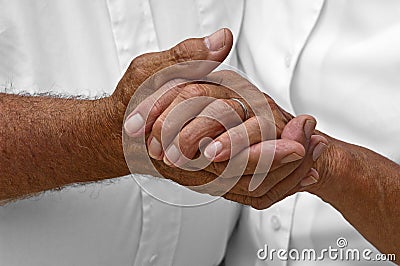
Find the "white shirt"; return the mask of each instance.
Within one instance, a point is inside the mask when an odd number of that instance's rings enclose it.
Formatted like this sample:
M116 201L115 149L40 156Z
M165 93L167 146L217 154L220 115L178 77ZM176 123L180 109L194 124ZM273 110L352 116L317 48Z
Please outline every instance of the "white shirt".
M156 0L149 1L127 0L82 1L78 0L30 0L7 1L0 0L0 87L2 92L15 93L50 93L59 95L95 98L111 94L133 57L143 53L167 48L188 37L205 36L222 27L230 27L237 38L241 22L243 5L241 0L212 1L176 0L172 1ZM22 200L0 207L0 265L15 266L59 266L84 265L88 266L131 265L200 265L217 265L223 257L227 240L236 221L239 209L237 204L222 200L201 207L189 208L179 208L162 203L142 191L131 176L84 186L72 186L60 191L46 192L39 196ZM171 189L160 181L151 184L163 191ZM183 197L179 192L174 197Z
M390 158L396 162L400 162L398 147L400 143L400 126L397 122L400 111L400 77L399 73L400 59L400 2L395 0L384 1L372 0L302 0L262 0L264 1L246 1L244 18L238 48L240 61L245 72L257 81L257 85L272 97L287 110L295 114L307 113L315 116L318 122L317 128L336 138L367 147ZM271 249L297 250L312 249L319 251L330 246L337 249L336 240L343 236L348 242L347 248L370 249L376 251L335 209L318 198L307 193L298 193L263 211L259 211L249 208L243 209L239 225L230 243L227 255L227 265L375 265L379 262L329 260L319 261L281 261L275 256L274 261L257 259L257 251L267 245ZM388 262L378 265L392 265Z

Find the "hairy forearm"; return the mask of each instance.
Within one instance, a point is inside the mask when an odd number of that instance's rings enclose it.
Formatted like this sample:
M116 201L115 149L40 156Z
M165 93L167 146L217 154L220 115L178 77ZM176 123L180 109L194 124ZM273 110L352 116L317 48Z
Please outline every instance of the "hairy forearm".
M92 101L72 99L59 99L44 97L29 97L13 95L0 94L0 110L2 115L0 119L0 150L2 157L0 161L0 201L12 199L77 182L89 182L129 174L129 170L125 162L121 140L123 116L131 97L142 83L154 74L161 70L180 62L198 60L209 60L221 62L225 59L232 47L233 37L230 31L226 29L222 29L207 37L188 39L163 52L145 54L137 57L133 60L122 78L112 96L98 100ZM187 66L176 71L170 71L158 78L153 80L153 88L157 88L169 80L177 78L199 78L211 72L217 65L204 68L194 76ZM130 171L137 173L152 173L150 166L140 164L146 151L145 147L132 144L126 146L127 154L133 158L130 162ZM176 171L163 167L163 174L171 176L177 175Z
M392 161L372 151L365 148L343 142L330 138L331 144L328 150L317 163L316 168L323 175L321 180L325 180L311 191L318 195L323 199L331 204L342 213L345 218L362 234L382 252L387 253L395 253L398 259L400 256L400 206L397 201L400 195L400 166Z
M94 181L123 175L129 173L124 160L121 143L121 132L122 116L116 120L109 103L110 97L97 100L86 100L23 96L8 94L0 94L0 107L1 111L0 124L0 149L1 153L0 168L0 201L13 199L37 193L45 190L57 188L73 183Z

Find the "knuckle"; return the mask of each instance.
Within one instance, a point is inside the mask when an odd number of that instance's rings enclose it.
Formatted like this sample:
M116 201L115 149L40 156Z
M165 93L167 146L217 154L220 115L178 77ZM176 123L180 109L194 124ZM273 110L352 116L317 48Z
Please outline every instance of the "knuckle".
M299 119L303 121L304 121L304 124L308 119L308 121L312 121L315 125L317 124L317 120L314 117L310 115L300 115L294 118L295 119Z
M247 129L251 134L251 136L259 141L264 141L268 139L272 139L276 137L276 131L275 122L273 121L268 117L260 116L256 116L256 117L249 118L252 119L248 126L252 128Z
M233 85L232 81L233 82L237 81L241 76L235 72L231 70L221 70L213 72L207 76L207 80L212 83L222 85L229 85L229 84Z
M303 115L299 115L298 118L301 118L305 120L310 120L316 122L316 120L313 116L306 114L301 114Z
M278 112L279 114L280 110L280 109L276 102L271 98L270 97L266 97L267 103L269 106L272 112Z
M248 129L245 124L241 124L236 127L229 131L228 131L231 138L235 140L240 140L241 142L246 141L248 140L251 132Z
M219 113L220 113L223 120L228 122L229 127L238 125L243 123L244 113L243 108L235 102L231 100L227 100L223 99L219 104Z
M253 198L252 207L258 210L263 210L271 206L275 202L271 202L268 198L262 197L256 197L258 198Z
M235 72L231 70L222 70L214 72L219 75L222 75L228 77L235 77L239 75L240 74L238 74Z
M159 140L161 136L161 132L163 128L164 122L165 120L163 116L160 116L154 123L152 129L152 133L156 138L157 136Z
M144 75L146 74L146 67L149 57L148 59L148 54L143 54L139 56L132 60L128 68L131 71L135 71L135 73L138 73Z
M189 60L193 60L193 54L190 49L189 50L186 42L182 42L170 49L170 54L172 59L177 63L182 62Z
M253 198L252 196L251 201L251 205L249 205L255 209L260 210L261 210L264 209L262 208L263 204L263 203L261 199L257 197Z
M203 96L207 95L207 93L205 87L201 84L191 84L181 89L179 96L181 98L184 100L194 97Z
M157 100L153 101L153 105L149 115L149 117L153 117L151 118L155 119L162 113L163 109L163 103L162 105L161 99L155 99Z
M272 119L266 116L256 116L251 118L249 118L254 120L254 124L258 125L259 129L259 130L264 131L268 130L272 127L273 129L275 126L274 120L273 122Z
M170 141L170 137L171 139L173 134L174 136L178 133L180 129L175 127L175 126L170 119L165 119L161 121L163 122L162 123L160 131L160 137L163 138L163 133L165 138L165 136L168 136L168 141Z
M214 103L216 107L222 107L227 108L229 106L229 102L225 99L217 99L212 103Z
M244 196L243 201L244 204L249 206L253 206L251 207L256 208L255 206L257 206L257 205L255 201L252 197L246 196Z
M207 124L207 118L201 117L196 117L188 124L183 124L182 127L180 134L180 138L187 140L187 144L195 145L199 144L202 138L208 136L210 132L212 132L215 128L216 127L211 124Z
M277 202L280 198L281 196L279 192L276 188L271 188L265 195L267 199L272 203L270 204Z
M230 108L225 99L215 99L215 100L208 104L204 110L203 114L205 114L212 115L213 117L219 114L222 114L227 112Z
M211 103L210 103L208 107L210 108L210 110L219 112L220 111L226 112L227 111L230 109L230 105L228 104L227 100L223 99L216 99Z
M183 129L179 134L178 140L179 142L179 146L185 149L186 151L186 147L190 147L194 148L196 144L195 142L194 144L194 139L192 136L191 132L188 130Z
M145 55L141 55L137 57L132 60L128 68L128 69L133 70L137 69L135 68L140 68L141 64L142 66L141 62L143 62L143 56Z
M250 192L250 195L253 197L262 197L265 193L265 191L261 188L263 187L260 187L255 190Z
M238 115L235 109L230 105L226 99L215 99L205 107L203 111L200 114L200 116L207 117L210 119L218 122L217 124L213 123L214 129L218 129L222 128L227 129L237 125L241 123L242 119Z
M221 163L212 162L210 165L211 168L213 172L217 175L221 175L223 172L225 168L225 164Z

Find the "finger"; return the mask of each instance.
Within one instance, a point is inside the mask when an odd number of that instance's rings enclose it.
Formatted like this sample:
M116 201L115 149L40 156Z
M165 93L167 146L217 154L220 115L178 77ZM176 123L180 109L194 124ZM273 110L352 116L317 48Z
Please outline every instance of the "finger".
M237 126L230 129L219 136L205 148L204 155L209 159L211 159L215 162L220 162L225 161L233 157L246 148L254 144L267 140L276 139L275 123L266 117L258 117L254 116Z
M297 186L310 170L313 164L315 159L313 155L316 148L321 145L325 145L328 141L323 136L313 135L310 139L309 148L307 152L300 165L285 178L284 178L274 186L267 189L265 193L265 197L272 203L276 202L294 193L293 188ZM298 192L299 190L295 191Z
M318 185L319 187L322 183L320 179L320 176L317 170L313 168L311 168L307 173L303 175L303 176L298 183L293 189L292 193L302 191L307 191L315 193L318 191ZM326 140L321 141L317 144L312 152L308 157L307 161L309 162L313 163L317 161L320 156L328 149L328 143L325 138L321 137ZM312 158L312 162L311 162L311 158ZM317 136L320 137L322 136Z
M159 125L163 123L167 115L179 104L189 99L197 97L199 101L204 101L199 105L204 109L205 105L210 103L209 99L202 98L199 96L208 96L216 99L223 98L230 98L236 96L234 92L227 88L218 84L206 83L190 83L186 80L180 79L175 79L165 84L157 91L147 98L140 104L139 108L146 108L151 109L146 120L146 133L152 127L156 121ZM200 104L197 102L192 102L193 106L187 104L187 107L191 110L184 110L186 116ZM158 133L152 133L160 142L161 140ZM197 114L200 112L194 112Z
M247 163L246 169L243 174L256 174L252 177L242 177L237 186L232 189L236 192L246 193L255 190L248 195L259 196L269 189L292 172L300 164L299 160L305 155L305 149L308 149L309 140L310 136L314 130L316 122L314 118L306 115L302 115L291 120L284 129L282 137L287 138L291 138L293 143L281 140L275 150L261 149L257 149L253 148L252 152L248 153L243 152L235 159L238 161L232 161L233 170L226 171L226 164L214 164L214 174L220 174L224 171L223 176L231 177L231 175L239 176L237 168L243 169ZM265 163L271 160L271 156L267 154L274 155L272 163ZM265 177L268 173L269 182L265 182ZM290 145L292 145L293 150L290 152ZM265 162L263 165L257 162ZM274 143L272 141L263 143ZM286 148L283 144L289 145ZM298 161L297 163L293 164L294 161ZM253 145L255 148L259 145ZM264 159L260 159L263 155Z
M208 97L200 97L205 94L205 91L201 89L203 85L199 84L194 85L185 87L183 91L181 91L167 108L158 117L152 125L151 133L149 137L148 148L149 155L154 159L161 160L163 154L163 150L167 148L178 133L186 123L201 112L208 104L215 99ZM167 119L168 115L172 119Z
M288 122L294 117L288 113L278 106L274 100L266 94L262 93L251 83L247 80L242 77L238 74L231 71L227 71L222 75L218 75L218 72L214 72L207 76L208 80L212 82L218 82L223 85L227 87L232 88L236 91L240 98L245 99L250 108L256 116L263 116L271 118L269 119L275 121L275 125L277 130L277 137L280 138L280 134L283 129ZM240 88L240 90L235 90L236 88Z
M326 138L317 135L313 135L310 140L310 147L300 166L295 169L292 173L272 187L267 190L265 194L254 197L242 192L238 193L231 191L223 197L234 200L240 203L249 205L257 209L264 209L269 207L273 204L299 191L304 190L304 184L300 184L304 177L308 178L312 175L312 178L317 179L318 177L314 170L310 170L313 164L316 159L315 154L317 147L326 146L327 142Z
M226 97L223 87L213 84L195 83L197 84L187 84L179 89L179 93L172 102L156 119L152 128L152 135L165 145L168 147L172 140L183 126L189 119L192 119L203 111L206 107L208 105L216 99ZM161 132L164 127L169 129L164 132L163 138L161 141ZM171 117L166 124L167 115ZM168 138L171 134L173 138Z
M157 168L158 172L157 177L166 178L171 180L183 186L191 188L191 187L195 188L211 182L218 177L213 174L208 172L202 171L188 171L178 168L172 168L168 166L161 161L153 161Z
M217 99L208 104L193 120L186 124L175 138L172 144L168 148L165 153L166 160L177 166L183 165L195 156L200 147L201 142L204 140L213 138L230 128L235 126L242 122L243 117L238 114L244 115L242 108L236 101L228 99ZM171 112L168 117L164 122L162 129L163 129L161 139L163 144L167 142L173 136L164 129L169 129L176 125L179 115L175 115ZM188 121L182 120L181 119L181 126Z
M259 116L261 115L273 117L272 110L267 107L269 103L268 96L260 91L257 87L248 80L236 72L229 70L223 70L210 73L212 74L207 75L206 80L210 83L219 84L224 87L229 88L229 94L226 98L233 98L231 97L239 98L242 103L247 107L249 113L249 117L256 115Z
M226 194L224 197L231 199L235 198L236 201L243 204L247 204L259 209L265 208L282 199L285 197L297 192L290 188L296 186L310 167L309 165L302 165L303 161L297 162L287 164L293 169L291 170L280 168L279 171L285 171L290 173L288 174L282 174L283 172L277 174L277 177L274 177L269 174L262 185L254 191L249 191L249 185L254 175L248 175L242 176L236 184L231 182L234 179L218 178L207 181L211 182L205 186L198 183L195 187L190 187L190 188L199 192L219 196ZM323 136L312 135L310 143L310 150L306 153L307 161L311 158L312 161L316 160L316 150L319 155L324 150L319 148L321 144L325 146L327 141ZM273 178L277 182L271 182ZM235 183L238 180L234 180Z
M304 146L304 152L309 149L309 144L312 133L313 134L316 124L316 120L312 116L308 115L301 115L293 118L285 127L281 135L282 139L285 139L295 141L300 144ZM278 148L275 152L275 157L273 163L270 170L271 172L291 162L301 159L299 156L299 153L294 153L290 154L284 153L280 150ZM300 156L304 156L303 152Z
M146 122L146 131L149 131L148 127L152 127L151 134L151 142L149 142L149 155L155 159L161 159L163 154L161 145L167 148L186 122L196 116L208 105L215 99L224 98L229 98L231 91L224 87L217 84L203 83L183 84L177 89L172 89L167 93L173 97L167 97L170 103L168 107L159 108L155 108L157 111L152 110ZM192 158L197 151L198 143L195 143L189 147L195 147L187 153L183 152L188 158ZM232 101L231 105L244 117L244 111L238 103ZM199 129L203 129L203 127L196 124L194 132L199 133ZM171 115L171 119L167 120L169 122L166 126L165 121L168 115ZM211 124L207 124L204 128L212 130ZM165 130L161 140L161 132L163 128L167 128L169 130ZM184 150L189 145L182 145ZM156 106L160 107L163 104L157 104ZM170 113L175 110L174 114ZM161 89L155 93L156 95ZM149 100L149 96L145 101ZM158 111L162 111L161 115ZM220 127L217 122L217 127Z
M172 138L169 136L175 134L174 130L165 131L168 136L163 136L164 139L161 141L160 133L166 117L172 109L176 108L177 105L192 97L207 96L224 99L239 98L239 92L251 93L253 99L260 99L251 104L255 106L261 105L265 108L257 108L257 110L266 111L262 113L267 114L266 102L262 93L258 90L249 82L235 72L225 70L212 73L206 79L207 83L195 84L191 84L181 87L178 94L169 107L168 106L160 116L155 121L152 131L152 136L155 137L152 147L158 146L153 149L149 149L149 153L153 155L152 157L158 160L161 155L159 144L165 145L169 145ZM167 129L172 129L179 130L183 124L182 121L187 122L189 117L199 113L197 111L191 112L198 104L186 104L187 108L181 113L177 113L178 117L174 115L171 120L173 125L168 125ZM223 133L219 131L221 124L211 119L205 119L212 122L206 123L206 127L198 126L196 122L195 132L200 138L205 137L215 137L217 134L205 134L201 135L203 127L207 131L211 130L212 133ZM242 99L242 104L238 102L234 104L236 112L240 114L241 118L254 115L252 109L248 105L247 101ZM183 155L190 159L196 154L199 141L198 139L191 145L182 145ZM154 120L151 113L146 125L148 125ZM172 151L178 152L175 146ZM190 131L190 126L187 126L188 132ZM227 87L219 83L227 84ZM202 109L204 104L200 104ZM272 132L273 127L269 127ZM234 115L229 118L235 118ZM190 132L188 135L193 136ZM249 145L242 145L244 147ZM214 84L209 82L217 83Z
M293 118L285 127L281 133L279 128L275 126L275 122L267 117L253 117L246 121L242 124L224 133L206 147L205 155L216 154L213 160L215 162L219 162L227 160L248 146L266 140L272 139L280 136L284 139L288 139L296 141L300 143L306 148L307 148L310 136L314 130L316 123L315 119L311 116L307 115L300 115L300 116Z
M188 81L184 79L174 79L167 82L163 85L156 91L146 98L140 102L138 106L128 115L125 125L130 126L129 123L136 120L140 120L141 123L144 116L145 117L144 126L140 123L140 128L136 132L132 131L134 133L129 133L130 136L133 137L139 136L146 133L150 131L155 121L170 104L175 100L177 96L180 92L180 88L185 85ZM154 90L153 88L150 90Z
M208 167L205 170L209 171L217 175L220 175L225 178L237 177L243 175L262 174L266 174L273 171L282 166L302 159L305 154L305 149L301 144L295 141L279 139L280 140L271 140L258 143L242 151L228 162L213 163Z
M226 57L232 47L233 40L232 33L227 29L222 29L207 37L203 38L196 38L185 40L169 50L163 52L146 54L135 58L130 65L124 77L118 85L113 97L120 100L126 107L134 91L148 78L159 71L177 63L188 61L204 60L210 60L218 62L222 62ZM168 68L163 75L158 75L151 80L151 89L159 88L168 81L176 78L193 79L205 76L218 66L218 63L213 64L209 62L200 63L201 61L194 66L190 64L182 65L177 68ZM149 108L143 105L135 109L127 118L125 125L125 130L129 136L143 129L145 118L144 112ZM166 103L162 102L162 104L169 105Z
M295 117L289 121L282 131L281 138L284 139L288 139L296 141L300 143L307 149L310 139L310 138L314 131L316 125L316 121L315 118L309 115L300 115L296 117Z

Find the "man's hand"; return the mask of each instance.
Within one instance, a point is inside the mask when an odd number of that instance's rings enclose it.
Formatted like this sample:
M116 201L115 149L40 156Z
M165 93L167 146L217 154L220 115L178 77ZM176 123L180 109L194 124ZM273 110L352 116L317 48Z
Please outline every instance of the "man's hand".
M229 30L223 29L206 38L192 39L187 40L165 52L145 54L134 59L111 97L95 100L64 99L45 97L32 97L4 94L0 94L0 107L2 115L0 119L0 151L2 155L0 162L0 201L4 201L79 182L90 182L103 179L121 176L129 173L122 150L121 139L122 122L126 107L131 96L142 82L158 71L179 62L195 60L212 60L222 62L228 54L232 46L232 35ZM161 86L164 80L157 80L156 84ZM167 80L178 77L166 75ZM206 69L204 75L213 69Z

